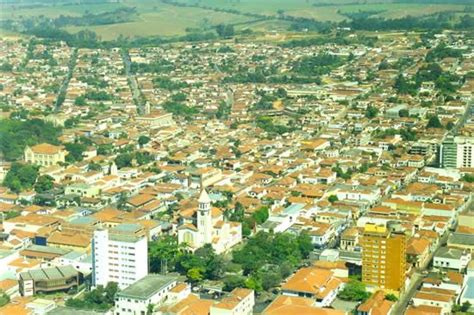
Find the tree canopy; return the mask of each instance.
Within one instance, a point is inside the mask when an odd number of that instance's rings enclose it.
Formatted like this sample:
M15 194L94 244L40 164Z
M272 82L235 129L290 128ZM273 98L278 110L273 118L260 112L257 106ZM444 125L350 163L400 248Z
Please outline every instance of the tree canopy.
M3 185L9 188L12 192L18 193L22 191L32 189L38 175L38 167L34 165L17 163L13 163L4 180Z
M77 309L104 311L105 311L113 307L115 295L118 291L117 283L113 282L109 282L105 288L100 285L95 289L91 291L84 294L82 298L73 298L66 300L66 306Z
M51 124L39 119L24 120L6 119L0 124L0 151L4 158L9 161L13 161L21 157L26 146L30 146L45 142L52 144L57 144L59 143L57 139L61 132L60 128L55 127Z
M366 289L365 285L361 282L357 280L353 279L351 279L346 285L343 290L339 292L338 297L343 300L350 301L363 301L367 300L370 296L370 293L366 291Z

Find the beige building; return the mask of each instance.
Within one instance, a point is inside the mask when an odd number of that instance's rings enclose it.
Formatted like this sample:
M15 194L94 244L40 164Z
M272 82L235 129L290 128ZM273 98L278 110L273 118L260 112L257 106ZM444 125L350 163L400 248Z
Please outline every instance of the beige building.
M388 226L384 225L366 224L361 241L362 251L362 280L366 285L387 291L395 293L403 290L405 280L406 262L406 237L403 232L400 232Z
M158 128L171 126L175 124L171 113L167 113L158 111L152 111L152 112L143 116L140 116L136 117L136 121L144 124L153 129Z
M67 152L62 146L57 146L45 143L30 147L26 146L24 153L24 158L27 163L36 164L42 166L48 166L55 165L59 163L64 163Z
M224 298L218 303L211 306L210 311L210 315L249 315L253 314L253 309L255 302L254 291L252 290L241 288L235 288L230 294L230 295Z

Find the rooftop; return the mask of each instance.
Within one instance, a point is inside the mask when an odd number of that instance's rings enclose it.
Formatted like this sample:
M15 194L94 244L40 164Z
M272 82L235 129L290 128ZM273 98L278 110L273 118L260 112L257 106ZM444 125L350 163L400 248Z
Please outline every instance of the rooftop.
M149 298L164 288L177 281L177 278L172 276L165 276L157 274L149 274L118 293L117 297L127 297L137 299L145 300Z

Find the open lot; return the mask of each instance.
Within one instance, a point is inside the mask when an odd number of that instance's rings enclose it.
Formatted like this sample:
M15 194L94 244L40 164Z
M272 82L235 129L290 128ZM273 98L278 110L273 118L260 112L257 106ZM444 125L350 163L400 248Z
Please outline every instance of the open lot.
M244 12L256 12L269 15L273 15L277 14L279 10L283 10L285 14L295 16L307 17L322 21L339 21L348 18L341 13L349 12L370 11L382 11L377 15L383 17L396 18L409 15L416 16L448 11L461 11L465 9L465 4L426 4L413 2L411 3L395 3L389 0L367 0L363 1L345 0L336 0L330 1L320 0L316 1L300 0L241 0L237 1L233 0L200 0L198 5L224 9L232 9ZM191 4L196 4L197 0L179 0L179 2Z
M284 31L291 24L287 21L275 20L252 22L253 18L238 14L227 13L204 8L232 9L244 13L256 13L275 16L282 12L287 15L310 18L322 21L331 21L338 22L348 18L344 13L367 12L372 12L374 16L390 18L398 18L409 15L416 16L448 11L462 13L466 5L459 4L391 3L391 0L366 0L362 3L356 5L353 0L336 0L332 1L320 0L315 1L301 0L177 0L183 4L196 5L202 7L183 7L166 4L158 0L128 0L127 2L94 4L62 4L37 6L1 5L0 10L0 20L13 19L20 19L24 17L41 16L55 18L61 15L70 16L79 16L89 12L96 14L112 11L125 6L137 8L138 15L131 22L103 25L79 26L69 26L64 29L72 33L87 29L96 32L98 36L105 40L114 39L121 35L128 37L143 36L173 36L186 34L186 29L196 29L207 30L220 23L235 24L237 29L249 28L256 31L267 31L271 30Z
M230 23L228 22L239 23L249 21L250 18L240 15L231 14L195 8L178 7L160 3L146 11L139 8L139 16L138 20L132 22L116 24L84 27L67 27L66 30L72 32L76 32L83 29L89 29L95 31L103 40L109 40L117 37L120 35L132 37L139 36L166 36L181 35L185 34L187 28L201 28L205 29L220 23Z

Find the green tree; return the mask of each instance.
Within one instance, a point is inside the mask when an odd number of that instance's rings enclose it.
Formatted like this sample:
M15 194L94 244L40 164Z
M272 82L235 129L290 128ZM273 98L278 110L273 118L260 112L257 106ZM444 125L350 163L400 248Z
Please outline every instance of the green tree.
M438 117L436 116L431 116L429 119L429 120L426 127L429 128L443 128L443 126Z
M231 291L236 288L243 287L245 286L245 277L244 277L237 275L229 275L231 276L226 276L223 280L224 284L224 288L222 288L226 291Z
M80 309L90 310L105 311L113 307L114 303L115 296L118 291L118 287L117 283L113 282L109 282L105 288L100 285L93 290L85 293L81 299L75 299L73 298L66 300L66 306L73 308Z
M147 308L146 315L152 315L154 311L154 305L152 304L148 304Z
M136 160L139 165L144 165L154 161L154 156L149 153L150 152L137 152L135 155Z
M22 121L23 120L5 119L0 122L0 152L5 160L10 161L14 161L22 156L26 146L32 146L44 142L52 144L58 144L57 137L61 134L61 129L54 126L39 119L34 119Z
M41 175L43 176L39 176L34 186L35 191L38 193L40 193L51 190L54 186L54 180L51 176L47 175Z
M376 107L369 105L366 110L365 115L366 117L370 119L376 117L378 115L379 111Z
M0 291L0 307L4 306L10 302L10 297L5 293L1 290Z
M79 122L79 118L75 117L71 118L67 118L69 119L65 120L64 125L65 128L72 128L78 124Z
M474 175L470 174L464 174L466 175L462 176L461 180L469 183L474 183Z
M338 201L338 199L337 195L332 195L328 197L328 201L331 203L334 203Z
M409 117L409 111L406 109L401 109L399 112L399 116L402 117Z
M220 37L228 38L234 36L235 32L234 27L235 26L231 25L218 24L216 27L216 31Z
M363 301L367 300L370 296L370 293L366 291L366 289L365 285L361 282L357 280L351 279L346 285L343 290L339 292L338 297L343 300L350 301Z
M261 277L261 284L264 290L268 290L272 288L276 287L280 284L282 280L282 276L278 269L274 271L272 269L271 271L267 271L262 273L260 279Z
M149 252L150 272L158 273L162 271L162 263L166 263L168 269L173 268L175 265L180 255L180 248L178 245L176 237L170 236L164 236L155 241L149 243Z
M398 297L395 295L391 293L392 294L389 294L385 295L385 298L386 300L395 302L398 301Z
M114 302L115 296L119 289L118 288L118 284L115 282L108 282L104 290L105 290L105 298L107 303L113 304Z
M94 162L92 162L88 164L87 169L89 171L102 171L102 167L101 165Z
M455 126L455 124L451 121L446 124L446 129L448 130L452 130Z
M262 224L268 219L269 215L268 207L264 206L260 208L253 213L252 216L257 224Z
M76 97L74 101L74 105L79 106L83 106L87 105L86 99L87 98L83 95Z
M461 306L461 312L468 312L471 306L471 303L469 301L465 301Z
M189 269L186 275L189 281L194 284L199 282L203 280L203 269L198 267L194 267L194 268Z
M132 166L133 155L129 153L122 153L124 154L119 154L114 160L117 167L119 169Z
M33 165L23 164L17 163L13 163L4 180L3 185L7 187L12 191L16 193L26 190L32 189L36 181L38 174L38 167Z
M68 143L64 145L69 154L65 157L68 162L78 162L83 160L83 152L86 151L87 147L85 144L79 143Z
M138 142L140 146L141 147L142 147L146 144L150 142L151 139L147 136L142 135L138 138Z
M257 277L255 276L251 276L245 280L245 287L253 290L257 292L261 292L263 289L262 285L262 281Z

